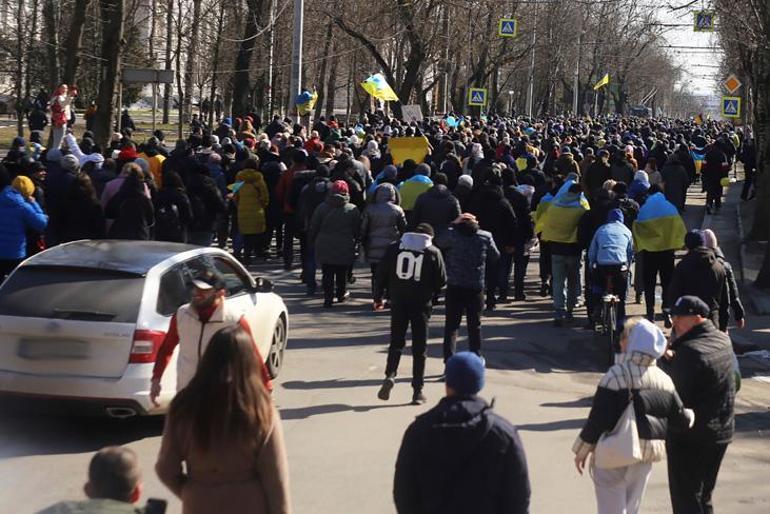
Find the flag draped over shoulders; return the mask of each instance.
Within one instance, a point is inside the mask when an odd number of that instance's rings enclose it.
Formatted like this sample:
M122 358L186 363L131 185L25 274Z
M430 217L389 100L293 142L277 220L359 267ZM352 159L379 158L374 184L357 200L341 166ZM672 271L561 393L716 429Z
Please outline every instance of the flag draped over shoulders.
M542 216L542 239L545 241L565 243L577 243L577 229L579 221L583 214L590 209L589 205L583 194L570 193L569 190L575 182L568 179L550 202Z
M683 247L686 230L685 224L676 207L666 199L663 193L655 193L648 198L641 208L633 226L634 243L637 251L649 251L656 252L679 249Z

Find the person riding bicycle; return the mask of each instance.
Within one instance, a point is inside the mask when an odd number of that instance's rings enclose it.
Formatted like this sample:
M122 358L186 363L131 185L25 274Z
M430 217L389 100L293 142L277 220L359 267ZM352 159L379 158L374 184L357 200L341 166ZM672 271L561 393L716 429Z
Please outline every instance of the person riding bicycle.
M609 211L606 223L597 230L588 249L588 257L591 273L592 291L596 300L595 306L601 305L601 298L607 291L608 280L611 281L611 292L619 299L615 330L621 331L625 317L625 302L628 285L628 271L634 255L632 232L625 226L623 212L617 208ZM600 314L601 308L594 311Z

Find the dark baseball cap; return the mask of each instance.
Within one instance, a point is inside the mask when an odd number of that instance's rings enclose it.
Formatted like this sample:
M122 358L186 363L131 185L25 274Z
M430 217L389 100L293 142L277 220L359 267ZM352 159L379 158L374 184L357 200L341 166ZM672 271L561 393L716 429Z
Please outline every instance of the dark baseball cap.
M702 317L708 317L710 314L710 308L705 302L698 297L687 295L677 299L670 311L671 316L694 316L698 315Z
M212 270L205 270L195 277L192 282L194 287L203 290L215 289L219 290L225 288L225 281L223 276L219 272Z

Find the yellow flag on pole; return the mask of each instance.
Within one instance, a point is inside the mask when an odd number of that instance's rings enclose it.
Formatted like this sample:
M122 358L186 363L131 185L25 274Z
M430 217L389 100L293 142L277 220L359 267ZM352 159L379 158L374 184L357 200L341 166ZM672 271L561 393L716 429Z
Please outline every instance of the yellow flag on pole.
M603 77L594 85L593 89L596 91L609 84L610 78L609 80L609 75L608 73Z
M382 74L379 73L371 76L361 83L362 88L373 97L387 101L399 101L399 99L395 92L387 82L385 78Z

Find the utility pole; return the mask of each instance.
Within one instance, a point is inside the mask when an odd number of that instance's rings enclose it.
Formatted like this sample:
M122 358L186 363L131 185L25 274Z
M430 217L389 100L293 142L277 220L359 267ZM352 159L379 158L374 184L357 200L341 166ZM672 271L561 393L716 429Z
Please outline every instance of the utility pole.
M535 64L535 48L537 29L537 5L535 5L534 14L534 21L532 35L532 40L531 42L532 46L530 59L529 82L526 101L527 109L527 116L531 118L533 115L534 80Z
M264 119L269 123L272 118L274 111L273 86L274 80L274 57L275 35L275 21L277 0L271 0L270 5L270 17L269 21L270 25L269 34L268 74L267 95L267 99L266 103L268 112Z
M446 115L448 111L449 79L449 33L449 6L447 3L442 10L442 28L444 40L444 56L442 66L443 69L440 88L441 89L442 113Z
M294 0L293 38L292 41L292 65L289 96L289 107L290 113L293 108L295 99L301 92L302 58L303 27L303 22L304 0Z

